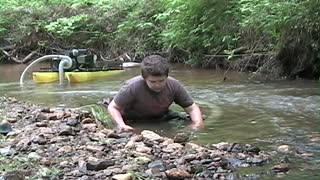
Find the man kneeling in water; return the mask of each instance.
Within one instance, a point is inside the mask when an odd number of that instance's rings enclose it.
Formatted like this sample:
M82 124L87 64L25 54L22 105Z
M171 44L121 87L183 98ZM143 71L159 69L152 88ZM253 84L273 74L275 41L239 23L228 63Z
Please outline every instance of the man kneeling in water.
M112 118L121 129L127 131L135 129L128 125L129 120L131 121L148 120L152 121L155 119L165 119L164 117L170 118L169 106L174 102L182 107L189 115L192 121L191 128L198 129L203 126L202 114L197 104L195 104L192 98L179 81L169 76L169 65L166 59L158 55L152 55L143 59L141 66L141 75L135 77L126 81L126 82L115 97L108 106L108 111Z

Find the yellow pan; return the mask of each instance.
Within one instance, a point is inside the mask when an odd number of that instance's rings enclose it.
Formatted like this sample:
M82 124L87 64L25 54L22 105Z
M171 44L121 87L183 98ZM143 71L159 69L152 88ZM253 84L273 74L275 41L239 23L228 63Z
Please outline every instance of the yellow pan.
M107 70L109 71L105 71L85 72L66 72L65 74L65 78L71 83L77 83L90 81L95 80L99 78L109 76L123 72L125 70ZM59 76L58 72L33 72L33 79L35 83L49 83L54 82L59 80Z
M102 77L105 77L120 73L124 71L125 70L107 70L109 71L104 71L86 72L68 72L66 73L66 77L70 83L77 83L90 81L95 80Z
M59 80L59 76L58 72L33 72L32 77L33 75L33 81L36 83L49 83L54 82Z

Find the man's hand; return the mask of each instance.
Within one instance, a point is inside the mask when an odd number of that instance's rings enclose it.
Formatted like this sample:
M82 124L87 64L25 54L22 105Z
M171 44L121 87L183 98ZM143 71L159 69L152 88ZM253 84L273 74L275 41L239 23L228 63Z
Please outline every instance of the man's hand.
M118 126L119 130L122 131L132 131L136 130L132 127L124 124L125 125Z

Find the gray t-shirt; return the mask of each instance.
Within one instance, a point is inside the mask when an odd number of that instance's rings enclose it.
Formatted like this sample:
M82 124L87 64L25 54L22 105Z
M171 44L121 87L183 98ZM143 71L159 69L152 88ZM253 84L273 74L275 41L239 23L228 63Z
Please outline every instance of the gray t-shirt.
M167 113L170 105L174 102L184 108L185 108L193 104L193 101L191 97L180 83L179 81L171 77L168 77L165 88L160 92L155 92L150 89L149 88L142 76L137 76L133 78L126 81L124 85L119 91L119 93L115 96L114 100L116 104L124 109L123 115L126 120L137 120L141 119L157 118L161 117Z

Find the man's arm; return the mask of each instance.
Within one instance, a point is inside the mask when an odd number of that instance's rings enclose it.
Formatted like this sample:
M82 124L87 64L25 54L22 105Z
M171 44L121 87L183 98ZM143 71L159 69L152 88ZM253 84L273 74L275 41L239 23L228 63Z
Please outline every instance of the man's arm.
M108 106L108 111L109 113L112 117L115 122L116 122L120 129L122 129L126 131L130 130L134 130L135 129L130 126L126 125L123 119L121 114L121 110L122 110L120 106L117 105L114 101L113 99L110 104Z
M189 114L192 121L193 121L193 125L192 123L191 128L195 129L199 129L199 128L203 127L203 121L202 114L200 110L199 106L194 103L193 104L185 108L185 111Z

